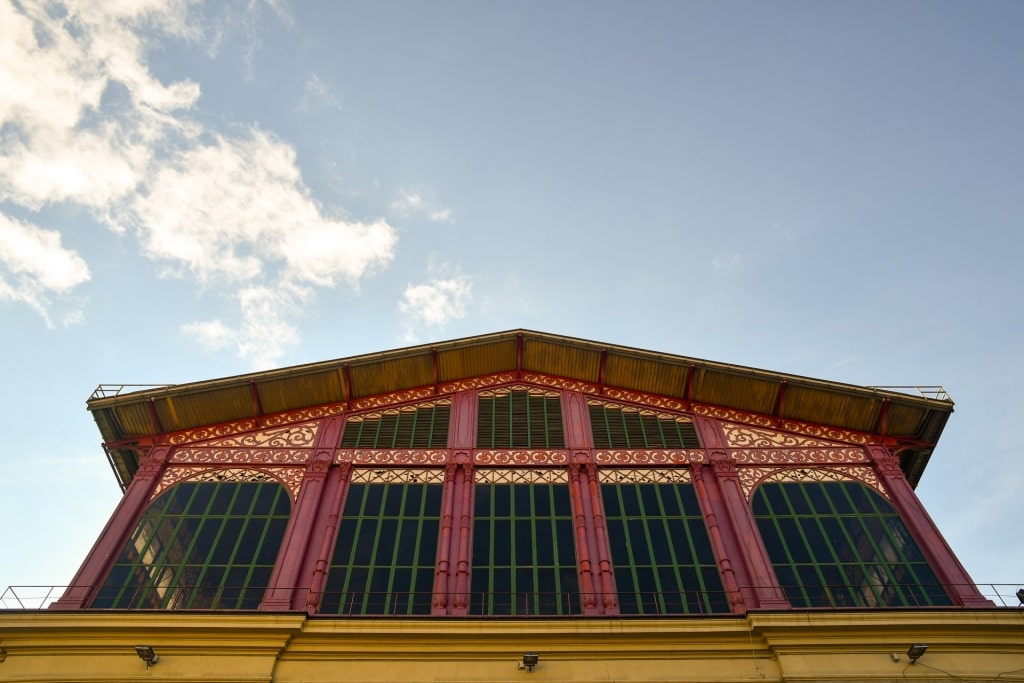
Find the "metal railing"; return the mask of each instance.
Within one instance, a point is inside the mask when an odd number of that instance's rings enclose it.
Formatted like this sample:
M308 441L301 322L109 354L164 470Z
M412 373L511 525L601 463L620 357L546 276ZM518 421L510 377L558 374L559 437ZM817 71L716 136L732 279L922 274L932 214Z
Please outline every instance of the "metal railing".
M90 400L116 397L123 393L129 393L151 389L159 389L171 387L176 385L170 384L99 384L90 397Z
M740 593L780 591L791 598L794 609L903 609L956 607L935 598L939 594L954 594L953 586L889 584L868 592L868 586L740 587ZM182 586L146 586L105 601L105 606L85 609L141 610L180 609L203 611L254 611L262 600L263 590L257 587ZM605 604L604 596L598 593L585 596L574 592L548 593L536 591L510 593L469 593L466 604L467 616L486 617L522 617L578 615L584 611L583 599L592 596L596 604ZM400 616L431 615L436 593L399 591L372 592L323 592L316 596L320 614L344 616ZM620 592L610 596L622 615L651 616L695 616L730 613L729 595L723 591L694 590L682 592ZM63 595L67 585L38 585L34 586L9 586L0 593L0 610L40 610L48 608ZM982 596L999 608L1024 609L1024 584L989 584L974 584ZM304 598L310 594L307 586L292 589ZM453 605L457 595L442 596L444 602Z

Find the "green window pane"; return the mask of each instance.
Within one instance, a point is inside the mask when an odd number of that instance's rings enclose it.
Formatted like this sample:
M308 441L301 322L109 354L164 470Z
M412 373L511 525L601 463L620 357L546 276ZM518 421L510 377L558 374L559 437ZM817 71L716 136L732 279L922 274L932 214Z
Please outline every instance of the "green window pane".
M920 550L896 512L882 496L859 482L771 482L762 485L755 491L752 504L755 519L778 578L791 604L798 607L946 606L951 604L950 598L926 563Z
M320 612L339 614L430 614L441 509L441 484L393 482L389 483L350 483L325 585Z
M601 487L620 608L622 614L673 614L725 612L729 610L701 511L690 483L604 483Z
M564 448L565 443L560 402L559 397L533 393L523 390L514 390L479 396L478 402L477 448Z
M611 448L683 449L701 447L692 421L661 414L613 405L590 403L589 408L590 420L595 447L600 449Z
M341 448L443 448L447 446L450 412L450 404L435 404L390 411L372 416L350 418L346 423L340 444Z
M578 613L580 609L575 542L569 503L569 490L566 484L487 484L475 484L471 586L471 612L475 614L500 615L550 615Z
M97 608L202 609L255 609L261 601L282 542L290 511L291 499L286 489L278 482L183 482L175 485L156 499L147 509L90 606Z

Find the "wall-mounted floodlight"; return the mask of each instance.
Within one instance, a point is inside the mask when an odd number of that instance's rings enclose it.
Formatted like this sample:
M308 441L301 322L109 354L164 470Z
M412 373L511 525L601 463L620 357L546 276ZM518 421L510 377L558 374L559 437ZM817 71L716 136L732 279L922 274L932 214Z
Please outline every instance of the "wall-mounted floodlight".
M519 665L519 669L525 669L529 672L533 672L539 661L539 654L535 652L526 652L522 657L522 659Z
M912 644L906 653L910 659L910 664L914 664L918 659L924 655L928 648L927 644Z
M1016 597L1017 596L1020 603L1020 604L1024 605L1024 588L1020 588L1016 593Z
M146 664L147 670L159 661L159 657L155 652L152 646L146 645L138 645L134 647L137 654Z

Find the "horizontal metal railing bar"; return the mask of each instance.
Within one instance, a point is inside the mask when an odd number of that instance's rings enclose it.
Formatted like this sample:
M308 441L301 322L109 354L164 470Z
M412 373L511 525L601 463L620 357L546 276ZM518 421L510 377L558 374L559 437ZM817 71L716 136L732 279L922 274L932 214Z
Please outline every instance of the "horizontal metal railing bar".
M91 610L147 610L178 609L201 611L255 611L266 593L263 588L248 586L175 585L158 587L146 586L120 596L117 607L84 607ZM316 593L314 602L321 606L319 614L336 616L387 615L401 616L430 615L435 600L442 598L449 604L462 594L400 591L332 592ZM539 591L468 593L468 617L578 615L583 611L584 597L592 597L597 604L603 604L603 593L547 593ZM622 616L697 616L728 613L730 593L724 591L692 591L667 593L652 591L611 593L620 608L627 608ZM793 609L891 609L948 608L956 605L908 604L838 604L834 596L899 589L905 597L912 599L915 591L925 596L938 589L949 596L950 589L963 586L906 584L864 585L738 587L739 594L781 591L785 595L797 596L803 590L825 599L826 604L804 605L794 604ZM68 585L13 585L0 592L0 611L34 610L45 609L61 598ZM986 584L972 585L997 607L1024 609L1024 602L1017 596L1023 584ZM310 596L309 586L276 589ZM94 601L103 587L98 586L88 592ZM223 606L241 604L243 597L251 607Z

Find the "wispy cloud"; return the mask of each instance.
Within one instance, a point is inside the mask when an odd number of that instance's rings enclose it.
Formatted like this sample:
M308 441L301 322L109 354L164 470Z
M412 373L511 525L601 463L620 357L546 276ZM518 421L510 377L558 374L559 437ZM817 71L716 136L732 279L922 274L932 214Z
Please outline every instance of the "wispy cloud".
M737 253L721 254L712 258L711 263L712 267L717 271L722 272L733 272L739 270L743 262L743 258L741 254Z
M0 59L0 198L29 211L60 202L84 207L115 232L136 234L146 256L162 264L164 275L193 279L204 287L218 286L237 306L240 321L233 326L221 320L192 322L182 328L189 336L207 345L229 347L260 366L270 364L300 338L292 320L317 287L356 286L368 273L391 262L397 238L394 229L383 219L364 222L343 218L317 203L302 179L293 147L257 126L230 136L203 127L189 113L201 95L198 84L185 80L164 84L149 72L144 53L164 37L197 41L204 33L188 21L190 0L141 0L134 2L27 3L16 5L0 0L0 23L5 33ZM30 305L50 324L50 296L64 295L90 277L87 265L74 251L61 247L59 234L0 214L2 235L0 298ZM259 1L245 4L249 50L258 47ZM280 22L291 22L285 2L265 2ZM333 96L318 79L306 86L321 99Z
M457 272L449 277L437 277L418 285L409 284L404 291L403 299L399 303L399 310L403 314L406 331L406 341L416 342L420 327L439 328L451 321L465 316L466 308L472 297L472 289L470 280L461 273Z
M335 91L316 74L309 74L304 83L303 96L296 110L303 112L310 112L315 104L331 109L341 110L342 108L339 98Z
M0 214L0 300L9 300L26 304L42 316L49 327L53 326L49 311L51 297L65 295L79 285L89 280L91 276L86 262L73 251L62 247L60 233L15 220ZM71 323L80 321L80 314L74 310L64 322Z
M451 210L437 205L434 201L420 192L402 191L399 197L391 205L392 211L399 216L405 218L415 215L422 215L432 222L437 223L452 223L453 219Z

